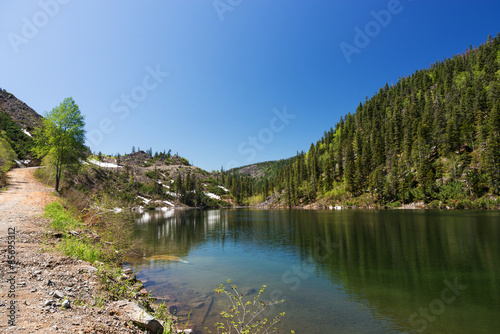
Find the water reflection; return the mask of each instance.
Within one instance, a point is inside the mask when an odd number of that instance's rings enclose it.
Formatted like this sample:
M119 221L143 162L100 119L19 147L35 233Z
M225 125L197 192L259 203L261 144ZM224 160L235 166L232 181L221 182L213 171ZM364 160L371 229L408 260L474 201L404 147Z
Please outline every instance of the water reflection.
M210 277L218 283L247 270L252 281L263 282L275 280L280 290L287 294L291 305L299 309L291 312L295 319L302 319L298 326L303 329L314 327L319 332L406 332L485 333L494 332L500 325L496 314L500 308L500 243L499 213L488 211L350 211L330 212L324 211L186 210L143 214L137 222L137 238L141 241L143 257L161 254L177 256L193 263L190 267L167 261L143 261L139 266L147 278L169 276L169 283L178 279L195 291L202 291ZM467 287L449 303L453 295L448 292L442 297L445 288L452 292L450 286ZM307 301L308 296L317 295L320 300ZM155 290L166 286L158 283ZM361 309L351 309L352 304ZM191 276L200 276L197 281Z

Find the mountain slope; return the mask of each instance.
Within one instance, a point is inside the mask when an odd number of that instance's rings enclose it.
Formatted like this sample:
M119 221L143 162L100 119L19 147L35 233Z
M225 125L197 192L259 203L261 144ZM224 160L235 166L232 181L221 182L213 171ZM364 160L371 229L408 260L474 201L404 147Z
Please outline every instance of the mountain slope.
M294 163L280 169L273 185L274 191L281 195L279 203L292 206L319 203L325 205L369 206L388 205L398 206L402 204L419 202L434 207L489 207L498 205L496 199L500 191L500 34L479 47L467 49L464 53L434 64L428 69L418 71L410 76L403 78L394 86L385 85L375 96L359 105L355 113L346 115L316 143L311 144L309 152L298 156Z
M25 130L30 131L37 127L41 125L42 119L43 117L27 105L22 101L17 98L12 94L3 89L0 89L0 112L3 112L9 115L21 128Z

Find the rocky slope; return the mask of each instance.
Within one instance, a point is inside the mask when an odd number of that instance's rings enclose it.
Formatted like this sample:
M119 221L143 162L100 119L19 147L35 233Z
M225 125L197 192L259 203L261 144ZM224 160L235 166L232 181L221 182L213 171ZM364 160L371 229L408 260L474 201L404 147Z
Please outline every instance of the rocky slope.
M8 114L18 124L25 130L30 131L40 125L43 117L31 108L25 103L17 98L12 94L3 89L0 89L0 111Z

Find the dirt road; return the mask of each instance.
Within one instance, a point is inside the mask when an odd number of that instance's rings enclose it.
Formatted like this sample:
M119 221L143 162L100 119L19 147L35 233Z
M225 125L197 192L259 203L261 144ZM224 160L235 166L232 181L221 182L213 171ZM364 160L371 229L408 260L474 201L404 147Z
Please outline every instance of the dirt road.
M142 333L136 328L130 326L106 308L106 302L103 308L90 307L95 299L101 296L97 288L96 268L85 262L63 256L59 253L44 251L58 241L46 235L48 221L41 217L45 205L57 199L52 190L43 185L34 178L32 168L11 170L8 174L9 184L7 189L0 193L0 333Z

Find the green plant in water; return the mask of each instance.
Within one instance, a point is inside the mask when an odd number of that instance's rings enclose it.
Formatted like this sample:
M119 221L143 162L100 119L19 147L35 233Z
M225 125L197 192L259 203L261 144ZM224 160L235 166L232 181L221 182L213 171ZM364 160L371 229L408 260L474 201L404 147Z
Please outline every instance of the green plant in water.
M258 294L254 298L247 301L243 301L243 295L239 293L235 284L228 280L229 292L222 283L215 291L218 295L222 293L227 296L231 303L229 312L225 311L221 312L221 316L224 318L223 322L214 323L214 326L218 334L228 334L232 333L245 334L262 333L267 334L279 332L279 328L275 327L281 322L281 318L286 314L283 312L271 319L269 319L264 315L269 312L271 307L284 302L285 300L268 302L263 301L261 297L267 287L266 285L263 285ZM207 327L208 333L212 333Z

